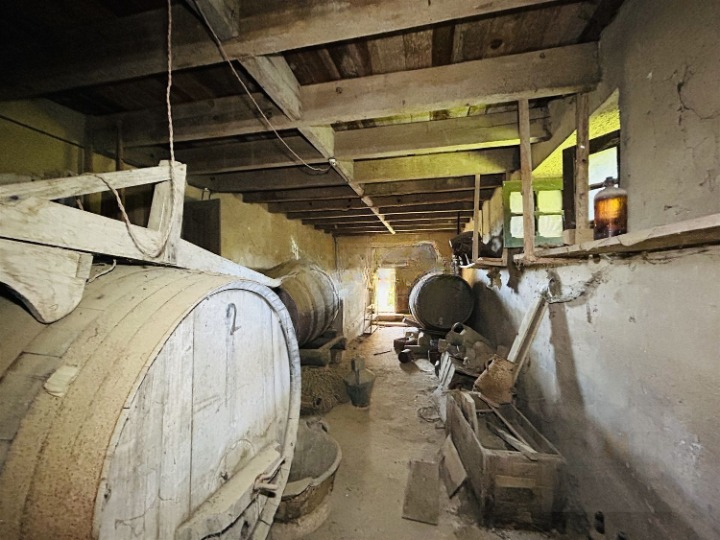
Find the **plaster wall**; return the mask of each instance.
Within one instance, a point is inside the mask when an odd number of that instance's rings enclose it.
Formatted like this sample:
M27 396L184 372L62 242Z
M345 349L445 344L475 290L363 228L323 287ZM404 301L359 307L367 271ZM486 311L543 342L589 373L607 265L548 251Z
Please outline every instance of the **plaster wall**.
M561 296L578 299L551 305L534 342L527 371L520 377L519 402L543 431L556 441L570 462L571 485L586 511L604 510L608 521L608 538L623 530L633 539L720 538L720 435L717 418L720 413L720 371L716 365L720 354L720 288L718 284L719 246L702 249L676 250L624 259L614 258L547 269L500 272L500 287L483 270L467 272L479 300L474 326L500 344L510 344L524 314L535 297L555 277ZM720 42L717 38L720 10L717 2L628 0L602 38L601 53L604 81L590 102L600 104L619 87L622 131L622 182L629 192L630 231L719 212L718 176L720 169Z
M366 306L372 303L368 290L375 270L385 261L386 265L390 260L399 261L406 252L407 266L402 267L399 277L406 282L412 282L414 278L431 271L448 271L451 263L451 252L448 241L454 234L431 233L429 234L408 234L337 237L336 242L337 248L337 281L340 285L340 292L344 308L344 330L347 338L354 338L362 333ZM439 257L433 262L424 257L415 258L413 252L415 246L429 243L436 251Z

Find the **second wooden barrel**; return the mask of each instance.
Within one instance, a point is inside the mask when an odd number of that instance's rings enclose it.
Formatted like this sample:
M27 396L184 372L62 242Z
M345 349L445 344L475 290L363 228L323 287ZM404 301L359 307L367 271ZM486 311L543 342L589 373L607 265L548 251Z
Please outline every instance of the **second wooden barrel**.
M472 313L474 302L471 289L467 282L460 277L452 274L430 273L423 276L414 284L409 297L409 306L414 319L426 329L448 331L456 322L464 323Z
M340 304L339 295L331 277L317 265L298 260L293 260L282 264L266 272L269 276L280 279L282 283L280 289L276 291L287 308L294 325L299 346L303 345L318 337L327 330L337 316Z

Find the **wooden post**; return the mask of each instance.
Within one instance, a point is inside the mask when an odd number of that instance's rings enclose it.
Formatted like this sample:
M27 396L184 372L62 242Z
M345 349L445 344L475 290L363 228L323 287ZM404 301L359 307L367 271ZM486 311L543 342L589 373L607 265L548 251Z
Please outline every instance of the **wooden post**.
M474 196L473 219L474 223L473 234L472 255L473 263L476 262L479 257L479 234L480 204L480 197L481 177L480 173L475 175L474 192Z
M534 215L535 209L534 194L532 186L532 159L531 154L530 131L529 103L527 99L518 100L521 170L522 192L523 206L524 258L531 260L535 258L534 253L535 224Z
M588 197L589 183L589 154L590 150L589 117L589 98L587 92L576 95L576 123L577 137L575 171L575 217L576 229L575 242L580 243L587 240L591 240L588 215L589 211Z

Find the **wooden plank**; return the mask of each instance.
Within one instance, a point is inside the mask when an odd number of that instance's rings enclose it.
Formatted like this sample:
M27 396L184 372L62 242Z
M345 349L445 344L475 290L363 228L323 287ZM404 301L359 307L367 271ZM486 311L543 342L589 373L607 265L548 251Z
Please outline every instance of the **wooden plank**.
M458 452L460 458L468 475L470 484L480 504L484 508L487 487L484 482L483 473L486 461L476 434L472 429L464 417L452 394L448 394L447 399L447 420L446 427Z
M500 173L517 168L517 151L513 149L491 149L479 151L459 152L379 159L355 162L355 180L360 184L380 182L398 181L412 179L426 179L442 177L458 177L478 174L489 174Z
M508 356L508 360L514 364L513 373L513 385L515 384L525 361L535 335L540 324L547 305L547 301L544 291L535 300L526 314L523 319Z
M430 122L419 122L340 131L336 133L335 156L339 158L352 159L369 159L419 154L463 151L508 146L514 146L520 143L516 116L512 111L475 116L437 120ZM546 139L549 135L545 125L546 108L532 109L530 140L534 142Z
M523 208L523 238L524 254L526 259L532 260L534 256L535 228L535 211L534 192L532 186L532 165L531 146L529 138L529 105L528 100L524 99L518 102L519 111L518 118L521 141L520 147L521 169L522 192Z
M439 481L438 464L433 462L411 461L409 465L409 476L406 488L402 514L403 518L430 524L437 525L439 516Z
M248 193L243 193L243 201L250 203L264 203L290 201L310 201L320 199L341 199L355 196L354 192L349 186L345 186L301 189L296 189L284 191L264 191Z
M34 181L0 186L0 203L16 201L30 197L52 200L108 191L108 184L114 188L119 189L167 181L169 177L169 169L167 164L155 167L108 173L97 173L85 174L77 176ZM177 163L176 167L181 168L178 173L184 173L184 165Z
M35 245L0 238L0 281L10 287L19 297L35 318L44 323L50 323L58 320L73 311L81 300L92 262L92 255L53 247Z
M236 54L264 54L328 43L349 40L365 36L385 34L451 20L478 16L547 3L540 0L505 0L489 3L475 4L460 0L449 0L420 4L406 0L386 0L380 3L363 1L353 2L338 9L334 2L314 2L310 0L302 0L283 4L284 8L243 18L240 22L241 32L237 45L229 45Z
M304 108L303 117L306 121L317 121L330 119L334 122L376 118L404 114L409 114L480 104L504 103L521 99L534 99L592 90L600 80L596 43L589 43L448 65L417 70L329 82L301 87L300 98ZM418 91L408 93L407 88L414 88Z
M440 475L445 485L448 497L453 497L468 477L457 450L452 441L452 437L448 435L440 451Z
M577 138L575 164L575 217L576 229L589 230L589 203L588 199L589 185L590 132L589 127L590 121L589 98L587 93L577 94L576 109ZM581 237L588 233L578 233Z
M187 181L192 186L216 192L238 192L271 191L289 189L344 186L346 182L334 169L330 169L325 173L315 173L304 167L287 167L253 171L239 172L208 176L190 176Z
M85 212L59 204L34 198L28 198L13 204L1 204L4 225L0 230L0 238L93 253L97 253L151 262L160 262L174 266L242 277L272 287L277 286L278 282L182 240L177 243L172 261L161 256L152 257L138 248L128 233L124 223ZM130 224L133 234L141 246L150 247L158 245L162 233Z
M175 151L177 159L187 164L189 172L196 175L279 167L286 167L300 164L299 160L291 154L281 142L274 138L270 139L246 142L230 143L179 150ZM312 164L324 164L327 160L302 138L302 137L284 137L285 142L305 161Z
M658 250L677 249L699 245L720 243L720 214L712 214L707 216L632 232L610 238L586 242L577 245L539 250L538 255L544 257L586 257L590 255L606 253L633 253Z
M473 227L472 250L472 260L474 261L478 259L479 255L479 243L481 207L480 195L481 183L481 174L476 174L474 180L473 218Z
M373 202L383 208L425 205L439 205L444 203L471 202L473 198L473 192L462 191L433 194L414 194L390 197L375 197ZM271 203L267 206L270 212L297 212L350 209L362 208L364 204L360 199L348 198L344 199L336 199Z
M392 220L392 215L403 214L414 214L418 213L422 214L433 213L455 213L459 211L471 211L473 208L473 204L470 200L464 202L460 202L441 204L434 203L411 205L413 206L401 206L385 207L380 210Z

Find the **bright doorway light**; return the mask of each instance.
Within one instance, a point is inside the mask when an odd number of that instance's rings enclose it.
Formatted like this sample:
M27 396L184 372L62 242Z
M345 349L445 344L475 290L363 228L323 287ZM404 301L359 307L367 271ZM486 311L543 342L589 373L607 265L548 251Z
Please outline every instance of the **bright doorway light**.
M378 268L375 275L375 302L378 314L396 313L396 275L395 268Z

